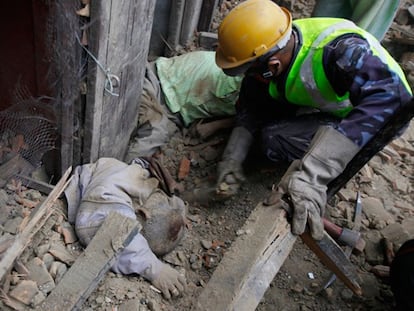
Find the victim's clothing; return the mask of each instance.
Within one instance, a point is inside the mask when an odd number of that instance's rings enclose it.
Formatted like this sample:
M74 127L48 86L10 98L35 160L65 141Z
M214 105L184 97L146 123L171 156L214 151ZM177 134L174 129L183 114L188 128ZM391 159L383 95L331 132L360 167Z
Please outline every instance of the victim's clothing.
M308 43L311 39L303 37L299 22L294 23L294 33L297 39L294 55L290 66L285 73L272 82L276 87L276 94L271 95L269 81L247 74L243 80L239 98L236 106L237 112L237 125L245 127L254 135L266 136L270 128L282 120L296 122L296 126L301 127L296 117L308 109L316 119L320 118L321 113L330 114L335 128L359 147L363 147L384 125L397 110L411 99L411 91L398 65L389 57L380 58L379 54L388 54L380 47L372 48L365 36L370 36L370 43L373 37L354 25L355 31L348 30L331 40L321 47L320 60L320 65L314 62L310 68L322 68L324 72L312 73L323 77L315 82L323 81L325 89L331 89L331 93L339 99L345 98L350 104L350 111L346 112L341 116L337 116L331 111L312 105L308 105L296 99L304 96L307 85L304 83L300 92L297 91L301 72L299 55L304 55L303 49L311 49L313 45ZM311 19L306 19L306 26L312 25L312 21L317 22L324 19ZM333 25L343 20L337 19L330 19ZM308 133L309 128L302 127L303 133ZM271 146L262 147L270 153ZM346 25L352 29L352 23L347 21ZM315 62L316 57L310 61Z
M156 71L166 103L172 113L178 113L181 117L186 127L196 120L214 117L223 117L235 115L235 110L234 105L238 95L242 78L226 76L222 70L215 64L215 52L211 51L195 51L193 52L170 58L160 57L155 61Z
M133 163L129 165L113 158L101 158L94 163L85 164L76 168L69 184L65 191L66 198L68 205L68 221L75 225L75 230L82 244L88 245L110 212L114 211L132 219L136 219L132 198L140 202L144 202L158 186L158 180L150 176L149 171L138 164ZM147 241L141 233L136 233L129 245L124 248L111 268L114 272L126 274L136 273L142 275L146 269L150 268L154 272L160 270L163 264L150 249Z
M242 77L227 77L215 63L215 53L210 51L196 51L170 58L161 57L146 66L142 95L140 98L137 136L133 138L125 158L126 163L137 157L150 156L156 152L158 148L166 144L173 135L182 127L187 127L197 120L206 118L235 116L235 104L239 91Z

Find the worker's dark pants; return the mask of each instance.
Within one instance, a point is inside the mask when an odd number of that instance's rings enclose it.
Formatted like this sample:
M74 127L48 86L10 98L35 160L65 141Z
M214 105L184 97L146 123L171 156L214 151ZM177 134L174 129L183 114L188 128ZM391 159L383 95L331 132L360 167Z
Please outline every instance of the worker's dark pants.
M391 265L390 274L390 282L391 286L397 306L395 310L399 311L414 310L414 239L407 241L399 248Z
M273 124L269 124L262 129L262 148L264 153L268 159L274 162L285 161L291 162L293 160L301 158L308 148L311 140L319 127L323 125L328 125L335 126L340 120L329 115L318 113L316 114L308 114L295 117L291 119L279 120Z

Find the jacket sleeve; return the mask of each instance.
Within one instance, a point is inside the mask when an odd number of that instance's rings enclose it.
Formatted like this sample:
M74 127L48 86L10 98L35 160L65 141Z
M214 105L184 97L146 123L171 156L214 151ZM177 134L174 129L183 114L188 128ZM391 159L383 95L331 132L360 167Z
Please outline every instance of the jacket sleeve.
M141 233L137 233L133 239L122 251L118 256L114 264L112 265L111 270L116 273L124 274L126 275L135 273L141 275L143 274L146 269L150 267L153 273L157 273L161 270L162 264L161 262L155 255L151 250L146 239L145 239Z
M336 92L340 95L349 92L351 102L354 107L352 111L339 123L338 130L360 147L364 146L386 123L398 110L401 106L409 102L411 95L411 91L407 90L400 78L389 66L381 61L380 58L374 55L367 41L359 37L353 36L348 36L335 41L325 47L324 54L324 67L328 78Z

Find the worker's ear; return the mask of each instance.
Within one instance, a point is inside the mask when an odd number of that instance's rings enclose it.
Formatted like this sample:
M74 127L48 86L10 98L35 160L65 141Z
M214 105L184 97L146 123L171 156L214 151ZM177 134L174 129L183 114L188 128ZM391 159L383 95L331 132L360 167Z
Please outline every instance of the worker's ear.
M276 57L273 56L269 58L268 62L268 66L270 70L273 74L273 76L276 76L280 74L281 68L281 61Z

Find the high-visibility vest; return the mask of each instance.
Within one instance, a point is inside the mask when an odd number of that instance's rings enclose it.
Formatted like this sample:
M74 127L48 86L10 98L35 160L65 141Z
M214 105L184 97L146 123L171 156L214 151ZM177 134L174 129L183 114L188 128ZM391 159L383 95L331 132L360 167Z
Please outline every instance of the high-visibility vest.
M294 24L301 32L303 41L299 51L289 72L285 87L285 97L290 103L302 106L312 107L339 117L344 117L354 108L349 100L349 92L347 92L341 97L335 92L327 78L323 66L323 50L325 46L336 38L342 35L352 33L358 34L368 42L374 55L380 58L383 63L400 78L402 82L411 94L411 89L401 68L398 64L392 57L371 34L358 27L352 22L348 20L335 18L309 18L295 20ZM272 97L277 99L279 95L276 82L272 80L269 86L269 92Z

